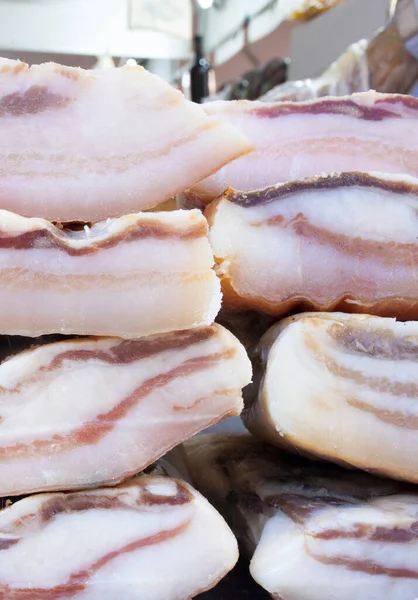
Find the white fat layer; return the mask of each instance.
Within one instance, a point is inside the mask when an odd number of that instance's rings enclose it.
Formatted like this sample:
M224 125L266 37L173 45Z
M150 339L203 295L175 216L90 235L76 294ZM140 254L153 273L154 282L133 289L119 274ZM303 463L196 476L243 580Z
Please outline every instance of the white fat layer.
M171 481L167 479L168 480L163 480L148 484L147 488L146 486L147 491L154 495L165 496L169 497L175 495L176 491L176 486L175 482Z
M10 335L21 335L33 337L51 333L110 336L133 338L171 331L183 330L202 325L208 325L213 322L219 310L221 302L220 282L213 270L209 269L205 272L173 274L166 277L160 274L146 273L126 276L122 275L109 277L98 275L86 279L66 282L66 278L46 290L35 274L29 286L22 290L26 275L19 284L4 285L0 290L0 304L3 308L0 317L0 333Z
M184 96L161 79L138 67L129 67L93 73L56 66L35 66L30 69L24 68L17 72L7 71L16 67L16 62L3 67L0 84L1 97L11 94L23 95L35 86L65 101L58 106L53 106L28 114L3 116L0 168L8 172L2 179L1 199L3 208L29 216L37 215L54 220L76 220L93 221L157 205L194 184L250 148L245 138L229 124L207 116L202 107L187 101Z
M149 600L182 600L212 586L234 566L238 555L236 542L225 522L206 500L189 488L192 499L186 505L136 504L136 495L143 485L157 489L173 486L171 480L145 477L129 489L125 487L86 493L92 495L120 496L126 506L122 508L95 509L59 515L46 523L42 522L39 511L44 503L53 500L54 494L35 496L36 507L32 498L22 500L1 513L1 528L13 528L13 522L18 514L23 518L35 510L35 517L24 531L16 531L20 539L19 544L3 551L0 569L0 585L12 585L17 588L47 588L57 585L65 585L72 574L88 570L93 563L110 554L137 541L149 539L151 543L111 558L105 565L89 574L85 591L74 594L78 600L99 600L105 597L114 600L121 597L130 600L140 597ZM171 538L164 534L178 528L178 532ZM155 540L155 536L162 536L161 540Z
M301 295L326 304L347 293L370 300L381 297L397 297L415 298L418 271L414 262L406 259L402 262L397 255L397 243L409 244L416 249L418 224L418 196L394 194L371 188L343 188L329 191L316 191L294 194L277 202L246 209L225 200L219 203L210 229L210 239L216 257L223 260L218 270L232 279L233 286L244 295L279 302L288 297ZM308 224L336 235L346 235L356 252L341 252L326 240L322 242L310 236L297 235L292 226L292 219L305 215ZM391 243L387 253L377 257L361 247L361 240ZM282 215L288 225L268 225L265 220Z
M401 529L409 530L417 520L418 514L418 496L403 494L379 497L357 505L346 505L342 508L331 506L313 512L304 525L306 532L311 536L317 536L326 531L337 530L348 534L356 530L357 526L362 525L372 533L374 528ZM340 540L321 540L327 544L336 542ZM403 546L407 552L408 544L399 543L399 547ZM397 542L390 542L389 548ZM358 538L361 544L364 538ZM348 553L350 544L348 544Z
M133 240L84 255L71 255L64 250L34 246L27 249L0 249L0 272L2 279L0 298L3 313L0 317L0 330L2 334L35 336L51 333L91 335L112 335L131 338L155 333L179 330L212 323L220 309L221 301L220 283L212 269L214 259L207 236L203 234L199 238L187 240L175 238L159 239L148 238ZM61 233L56 227L41 219L28 219L0 210L0 229L14 235L33 229L49 230L72 248L87 248L97 242L111 240L112 236L148 222L155 222L181 233L196 225L206 228L206 222L200 211L179 211L131 215L94 226L89 232L82 231L70 236Z
M322 173L347 172L352 171L418 175L416 155L418 151L416 140L410 133L416 128L417 112L406 107L380 104L379 106L396 112L400 117L378 121L357 119L349 115L335 114L294 114L282 115L276 118L257 114L259 110L268 111L269 104L243 101L239 102L216 102L205 105L206 112L236 126L255 145L255 151L232 162L194 187L191 191L198 196L215 198L229 186L239 190L253 190L276 184ZM366 105L372 106L376 99L369 95ZM362 105L363 100L355 99Z
M97 359L76 361L66 360L61 367L50 372L46 370L36 375L36 368L44 363L42 348L11 359L0 366L0 377L5 385L0 398L0 445L4 447L20 443L29 445L26 452L22 455L4 460L0 464L0 488L2 495L17 495L24 492L52 489L73 488L121 479L124 475L138 471L188 437L231 412L239 413L242 408L241 389L251 380L251 366L244 349L230 333L219 327L216 336L207 341L192 345L183 350L163 351L152 357L125 364L110 365ZM127 412L109 423L110 427L99 440L85 444L74 442L66 452L32 453L30 444L35 441L50 440L54 436L65 436L102 416L136 393L145 382L155 380L200 357L204 360L200 369L186 373L151 389L137 400ZM18 372L9 367L15 362L23 364L27 362L26 378L21 378L22 388L12 392L12 386L19 383ZM204 357L219 354L218 358L205 365ZM231 356L222 358L223 354L231 350ZM95 348L100 349L102 341L96 343ZM110 342L103 340L105 350ZM50 359L51 347L46 347Z
M195 498L196 515L185 532L176 539L169 540L159 550L157 546L147 548L123 558L119 558L92 578L92 585L97 584L97 590L107 595L110 590L110 600L120 600L118 593L122 588L129 600L137 600L139 589L141 600L160 600L164 598L171 600L182 600L210 587L233 567L238 557L237 544L229 529L213 508L202 498L201 504L197 507L198 499ZM86 595L81 595L79 600L101 600L102 596L90 595L87 589ZM138 574L147 574L139 580ZM134 584L137 596L132 590ZM115 578L115 570L120 575Z
M384 359L351 354L331 343L326 331L333 322L332 317L313 317L299 319L285 327L271 348L268 358L266 374L257 405L253 413L255 427L261 431L264 427L267 435L280 441L284 439L321 455L343 460L358 467L377 470L390 475L415 481L418 464L415 450L418 439L418 432L412 422L410 427L400 425L401 416L408 424L408 417L417 415L416 403L418 398L408 396L395 388L396 383L418 385L415 363L411 360ZM381 392L369 388L366 382L353 382L347 378L333 373L307 344L307 335L311 335L320 353L324 353L339 365L354 370L362 377L375 377L384 382L388 389ZM402 324L389 319L370 318L364 319L360 317L357 324L369 329L370 335L379 335L379 330L391 329L398 336L413 339L417 334L417 325L413 323ZM369 403L369 411L362 410L352 404L354 400ZM372 414L374 409L383 411L381 417ZM355 324L357 317L351 316L345 320ZM390 422L391 411L394 422Z
M321 520L334 529L357 517L357 522L375 525L381 524L395 526L401 524L395 512L386 514L392 507L380 510L371 503L370 507L350 508L345 506L339 509L329 508L317 513L303 525L297 525L282 513L278 513L267 522L251 563L251 572L256 581L271 593L292 600L349 600L360 595L368 600L415 600L418 593L418 580L384 575L370 574L343 566L328 564L316 560L313 555L318 554L326 559L345 558L363 561L374 561L380 565L396 568L409 568L416 570L417 543L391 543L370 542L362 539L338 539L330 541L314 539L309 532L312 527L312 521ZM396 498L402 508L402 497Z
M333 189L315 189L289 194L275 202L263 204L254 207L244 208L238 205L233 205L233 209L245 223L261 226L260 233L264 235L270 230L273 235L281 226L268 226L265 222L270 218L281 216L288 224L299 215L303 215L311 225L330 232L354 238L385 242L395 241L401 243L416 243L417 237L416 233L418 224L418 180L416 180L416 192L409 194L396 193L375 187L341 187ZM375 218L379 213L379 219Z
M176 238L158 239L151 237L140 238L124 243L123 234L129 235L130 231L138 231L149 223L168 228L179 235L196 226L206 227L206 223L200 211L176 211L156 213L139 213L105 221L79 231L61 230L43 219L21 217L6 211L0 211L0 231L12 236L17 236L29 231L48 231L59 242L61 241L70 248L77 249L88 248L109 240L114 236L122 236L121 242L114 246L97 250L91 254L81 255L72 255L58 248L42 248L42 240L27 249L0 249L0 271L15 268L24 269L34 274L81 275L97 276L130 274L134 278L139 274L157 272L164 276L189 271L198 271L211 268L213 264L213 255L207 238L203 233L199 238L187 240Z
M29 587L52 587L65 582L71 573L81 571L87 566L97 561L100 557L139 539L151 537L161 532L175 529L192 517L192 508L186 505L170 512L160 513L155 517L149 512L132 511L113 509L111 515L108 510L92 509L88 510L88 518L80 518L80 514L76 513L60 515L34 535L27 535L23 541L9 549L8 560L3 559L0 565L0 581L15 585L25 583ZM22 569L21 556L32 556L32 561L26 561L25 569ZM41 547L42 553L38 552Z

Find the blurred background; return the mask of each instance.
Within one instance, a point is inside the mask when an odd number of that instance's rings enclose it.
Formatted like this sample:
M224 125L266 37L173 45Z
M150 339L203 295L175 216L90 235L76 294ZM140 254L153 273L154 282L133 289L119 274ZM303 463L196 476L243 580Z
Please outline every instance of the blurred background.
M0 55L33 63L49 61L86 68L108 68L135 61L167 80L195 101L218 98L298 99L331 93L335 95L372 88L383 91L414 92L418 71L418 44L415 37L418 33L417 0L0 0Z

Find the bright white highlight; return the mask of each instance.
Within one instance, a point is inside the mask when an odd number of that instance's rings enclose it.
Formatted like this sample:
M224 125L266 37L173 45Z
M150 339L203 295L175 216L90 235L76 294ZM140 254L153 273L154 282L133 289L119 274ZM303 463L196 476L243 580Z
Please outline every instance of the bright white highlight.
M198 2L199 6L203 9L207 9L211 8L213 4L213 0L198 0Z

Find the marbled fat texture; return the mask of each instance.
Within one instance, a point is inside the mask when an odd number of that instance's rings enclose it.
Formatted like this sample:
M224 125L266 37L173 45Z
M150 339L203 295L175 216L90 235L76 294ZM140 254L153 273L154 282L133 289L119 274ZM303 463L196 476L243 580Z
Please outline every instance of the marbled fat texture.
M339 310L368 313L410 319L418 318L418 179L387 173L336 173L289 182L250 192L241 192L230 189L207 208L205 213L210 223L210 239L223 285L225 308L259 310L278 318L296 309Z
M406 96L368 92L339 98L329 97L300 102L280 102L268 104L255 101L213 102L205 105L206 113L234 125L246 135L255 148L253 152L235 160L189 190L182 200L188 206L202 206L215 198L229 186L242 191L253 190L283 182L335 171L378 171L396 174L407 174L418 177L418 99Z
M338 313L311 313L289 318L270 329L263 337L255 353L257 369L256 380L261 383L258 392L255 385L253 401L246 408L244 419L247 426L254 434L272 443L385 475L418 483L418 324L414 322L397 322L393 319Z
M22 217L0 209L0 334L35 336L54 333L84 335L109 335L130 338L210 324L214 321L220 307L221 298L219 282L212 268L214 260L207 236L207 224L199 210L155 213L141 213L108 220L80 230L61 229L42 219Z
M146 474L131 480L115 488L103 488L84 492L41 494L24 498L0 510L0 599L7 600L137 600L186 600L215 585L234 565L238 556L236 541L223 519L200 494L180 480Z
M230 124L207 115L201 107L186 100L182 94L167 83L138 66L88 71L49 63L30 67L21 62L0 58L0 206L23 215L62 221L94 221L156 206L217 170L231 160L249 151L251 146L243 135Z
M141 470L188 437L228 416L240 414L242 407L241 389L251 381L251 366L244 349L233 335L219 325L132 340L123 340L115 338L77 339L41 345L18 353L0 364L0 496L12 496L41 491L73 489L116 483Z

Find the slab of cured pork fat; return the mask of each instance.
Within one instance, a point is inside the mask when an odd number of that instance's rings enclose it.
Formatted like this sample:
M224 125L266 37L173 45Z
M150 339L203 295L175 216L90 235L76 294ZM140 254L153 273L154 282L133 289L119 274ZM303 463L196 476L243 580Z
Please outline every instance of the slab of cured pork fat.
M367 92L345 97L328 97L302 102L279 102L270 104L249 101L221 102L208 103L205 107L207 113L234 125L244 133L255 146L255 151L234 161L192 188L183 200L189 206L199 206L213 200L229 186L242 190L253 190L278 183L336 171L377 171L418 176L418 99L406 96Z
M80 231L60 229L41 219L20 217L6 211L0 211L0 333L21 335L33 337L53 333L89 335L108 335L131 338L212 323L219 310L221 298L219 282L212 268L213 256L207 236L207 224L199 210L156 213L140 213L102 222Z
M234 565L238 556L236 540L223 519L209 503L191 487L180 480L160 476L146 475L132 479L118 487L68 493L39 494L21 499L0 511L0 597L6 600L60 600L69 598L79 600L186 600L215 585Z
M205 211L210 223L210 237L225 295L224 305L228 308L253 308L275 316L281 316L296 308L370 313L407 319L418 317L418 179L375 173L337 173L295 181L252 192L228 191Z
M417 568L418 542L417 524L418 516L418 488L355 471L346 470L331 464L313 462L262 444L248 435L213 435L202 435L184 444L187 459L195 484L227 517L251 558L250 570L252 575L276 600L354 600L415 600L418 594L418 572Z
M61 221L92 221L133 212L157 205L211 174L231 160L249 151L252 147L243 135L227 122L207 115L201 107L186 100L182 94L167 83L139 66L90 71L50 63L29 67L23 62L0 59L0 207L27 216L34 216Z
M133 340L122 340L118 338L74 339L42 345L20 352L0 364L0 496L17 495L39 491L71 489L117 483L141 470L188 437L230 415L239 415L242 408L241 389L251 381L251 365L243 347L230 332L218 325Z
M393 477L418 482L418 322L398 322L392 319L339 313L307 313L297 317L291 317L270 329L263 337L256 351L257 381L261 381L258 392L254 390L253 403L247 407L244 419L246 425L253 433L269 442Z

